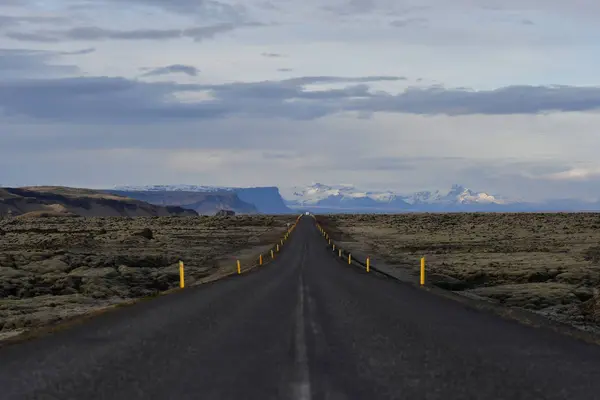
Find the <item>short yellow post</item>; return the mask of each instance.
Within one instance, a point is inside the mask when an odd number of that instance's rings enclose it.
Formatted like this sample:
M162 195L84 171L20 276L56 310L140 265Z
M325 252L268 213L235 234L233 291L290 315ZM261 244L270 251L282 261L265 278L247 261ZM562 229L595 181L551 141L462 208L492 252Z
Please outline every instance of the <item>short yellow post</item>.
M329 245L331 245L331 239L328 240Z
M348 264L351 264L351 254L349 254L348 257Z
M185 287L184 272L184 265L183 261L179 261L179 265L180 281L180 288L184 288Z
M420 284L421 286L425 285L425 257L423 257L421 258L420 277Z
M259 265L263 265L263 258L262 253L259 257Z
M335 251L335 244L333 244L333 251Z
M370 272L370 257L367 257L366 262L366 272Z
M237 273L240 274L241 274L241 265L239 260L237 260Z
M277 244L276 251L279 252L280 251L279 244Z
M339 256L341 259L342 255L342 249L339 249Z
M273 260L274 258L274 252L271 248L271 256Z
M282 246L283 246L283 240L280 241Z

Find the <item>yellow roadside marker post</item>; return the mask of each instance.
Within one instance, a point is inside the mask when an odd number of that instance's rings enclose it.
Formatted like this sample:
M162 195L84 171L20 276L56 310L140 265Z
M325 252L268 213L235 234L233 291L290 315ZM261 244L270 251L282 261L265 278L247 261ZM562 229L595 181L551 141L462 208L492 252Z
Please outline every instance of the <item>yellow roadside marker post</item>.
M367 257L366 262L366 272L370 272L370 257Z
M335 244L333 244L333 250L335 253Z
M349 252L348 259L348 264L351 264L351 255Z
M237 260L237 271L238 275L241 274L241 265L239 260Z
M259 257L259 265L263 265L263 258L262 253Z
M274 258L274 252L271 248L271 256L273 260Z
M183 261L180 260L179 263L180 281L180 288L184 288L185 287L184 272L184 265Z
M339 256L341 259L342 255L342 249L339 249Z
M329 245L331 245L331 239L328 240Z
M425 285L425 257L423 257L421 258L420 277L420 284L421 286Z
M276 251L279 252L280 251L279 244L277 244Z

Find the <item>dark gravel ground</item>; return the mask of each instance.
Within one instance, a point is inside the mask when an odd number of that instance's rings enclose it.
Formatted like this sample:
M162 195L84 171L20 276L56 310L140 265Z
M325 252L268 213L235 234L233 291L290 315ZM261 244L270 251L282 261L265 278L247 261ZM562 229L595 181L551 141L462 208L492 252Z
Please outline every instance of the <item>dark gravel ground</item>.
M141 217L85 218L81 217L21 218L0 221L0 337L27 329L51 324L104 307L135 299L154 295L179 285L179 260L185 261L186 283L191 285L200 280L221 273L223 258L243 251L249 255L253 250L275 242L287 228L285 223L295 221L295 216L238 216L234 217ZM228 267L234 268L232 259Z
M398 273L411 274L418 282L419 261L422 256L426 258L428 282L444 289L458 291L465 296L483 298L510 308L522 308L584 330L600 333L600 213L465 213L425 214L389 215L341 215L319 216L320 220L335 241L347 249L368 254L395 268Z

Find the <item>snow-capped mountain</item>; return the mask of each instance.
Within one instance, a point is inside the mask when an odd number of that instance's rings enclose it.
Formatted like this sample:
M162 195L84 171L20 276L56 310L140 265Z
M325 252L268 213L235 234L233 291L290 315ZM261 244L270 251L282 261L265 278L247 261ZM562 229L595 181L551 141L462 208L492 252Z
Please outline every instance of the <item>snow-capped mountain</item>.
M482 192L476 192L460 185L453 185L450 190L423 191L410 194L401 194L390 191L362 191L351 185L327 185L316 183L307 187L296 187L283 193L288 206L295 208L307 208L374 209L390 210L395 209L401 210L405 209L424 208L428 206L449 207L471 205L502 205L511 203L505 199Z
M501 198L482 192L476 192L455 183L448 192L437 190L432 192L430 191L425 191L417 192L411 195L403 197L405 201L412 205L417 204L502 204L506 204L510 202L505 199Z

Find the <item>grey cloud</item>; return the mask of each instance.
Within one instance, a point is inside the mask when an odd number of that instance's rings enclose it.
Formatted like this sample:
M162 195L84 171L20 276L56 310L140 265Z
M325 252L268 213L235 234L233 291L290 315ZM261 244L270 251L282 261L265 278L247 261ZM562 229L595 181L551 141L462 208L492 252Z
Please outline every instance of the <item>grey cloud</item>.
M41 33L36 33L14 32L8 32L5 36L12 39L20 41L32 42L47 43L55 43L61 41L58 38Z
M327 76L312 76L273 81L209 85L199 84L179 84L171 82L152 83L105 77L10 81L0 82L0 107L7 116L25 116L36 119L52 119L73 122L111 123L117 121L137 121L142 122L165 121L173 119L196 120L219 118L230 116L279 118L301 120L309 120L345 111L356 111L360 113L393 112L430 115L437 114L455 115L466 114L531 114L553 111L587 111L600 108L600 88L569 87L565 86L548 87L515 86L489 91L475 91L438 88L411 88L397 95L370 91L368 83L379 81L396 81L403 78L384 76L346 78ZM175 95L180 92L207 92L211 94L211 100L178 102ZM348 82L346 87L333 89L305 90L306 85Z
M143 76L157 76L170 74L177 73L182 73L191 76L197 76L200 71L193 66L177 64L167 66L153 69L143 74Z
M291 68L280 68L278 69L277 70L277 71L282 72L290 72L294 70Z
M143 6L150 6L188 15L191 13L201 16L203 18L208 18L222 21L237 22L245 21L247 14L246 8L240 3L234 5L213 0L129 0L129 4L135 4ZM102 1L122 4L123 0L104 0ZM92 0L96 2L99 0Z
M15 18L11 17L2 15L0 15L0 29L3 28L11 26L18 25L18 22L13 19Z
M33 16L18 16L0 15L0 28L9 27L20 25L25 23L28 24L58 24L65 23L69 19L62 17Z
M96 49L94 48L86 48L88 49L84 49L75 51L70 51L60 52L56 54L63 55L84 55L92 53L96 51Z
M362 14L369 13L375 10L377 7L375 0L348 0L341 5L330 6L332 5L321 7L325 10L343 15Z
M532 21L528 19L523 19L522 21L521 19L521 24L526 25L534 25L536 24Z
M390 2L383 4L382 2L375 0L346 0L344 3L336 5L328 5L321 7L324 10L342 16L359 15L363 15L371 13L378 12L387 16L391 15L398 16L404 16L412 13L429 9L431 5L414 6L416 5L407 5L403 2Z
M396 157L367 157L359 155L355 155L357 156L345 158L342 160L336 160L330 165L325 166L327 169L353 171L406 171L413 170L417 168L414 161L408 158ZM319 168L323 166L318 166Z
M390 24L392 27L401 28L414 25L421 25L426 24L428 20L424 18L420 18L414 17L416 18L409 18L391 21Z
M312 83L363 83L373 81L399 79L392 77L376 77L344 78L327 76L296 78L280 81L210 85L164 83L149 83L118 78L105 77L10 81L0 82L0 106L8 116L24 116L40 119L53 119L57 121L110 123L118 120L153 121L173 119L202 119L223 117L228 115L274 117L294 119L313 119L340 111L345 99L371 96L365 83L340 89L313 91L304 91L303 86ZM213 95L214 100L182 103L176 101L174 95L182 92L207 91Z
M264 57L273 58L280 58L285 57L285 55L277 53L271 53L265 52L260 54Z
M265 159L272 160L285 159L290 157L290 154L285 152L262 152L262 157Z
M50 62L58 59L62 56L87 54L96 50L91 48L75 51L50 51L19 49L0 49L0 79L17 79L17 78L41 76L45 77L55 74L71 74L76 73L80 70L76 66L70 65L62 65Z
M69 40L78 41L124 40L166 40L182 38L190 38L196 41L213 38L218 34L228 32L238 28L263 26L259 23L243 23L239 24L227 23L221 23L213 25L187 28L185 29L146 29L124 30L117 30L94 27L78 27L65 30L41 30L31 33L13 32L9 32L5 35L15 40L39 42L53 42Z
M356 110L399 112L418 114L445 114L450 115L473 114L532 114L555 111L590 111L600 108L600 87L546 86L509 86L495 90L485 91L475 91L463 89L447 89L439 87L427 88L411 88L397 95L382 95L365 100L354 102L347 109Z
M403 81L408 79L404 77L388 76L379 76L357 77L346 77L324 76L305 76L307 77L291 78L280 82L296 85L318 84L329 83L365 83L379 81Z
M268 1L264 1L257 4L257 7L261 9L270 10L279 10L280 8L276 5L273 3Z

